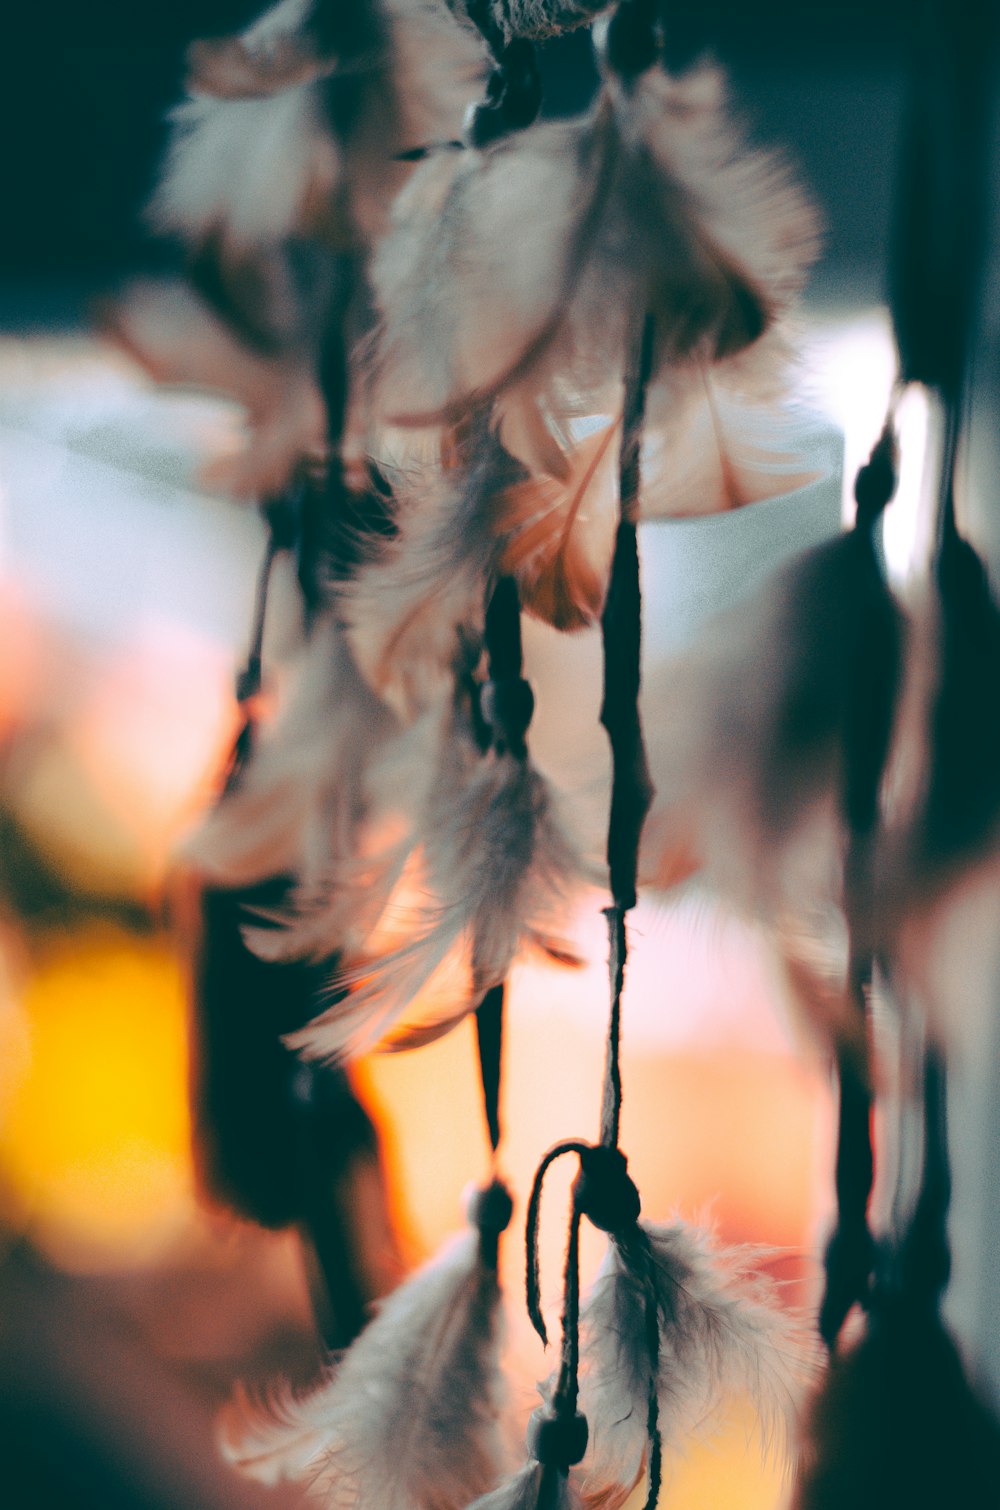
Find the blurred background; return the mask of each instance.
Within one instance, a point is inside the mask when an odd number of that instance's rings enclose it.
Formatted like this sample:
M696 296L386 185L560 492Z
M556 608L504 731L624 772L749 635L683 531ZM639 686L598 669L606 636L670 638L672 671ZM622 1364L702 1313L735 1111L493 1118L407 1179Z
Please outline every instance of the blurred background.
M299 1503L299 1494L249 1486L218 1463L213 1423L235 1380L310 1379L324 1354L310 1299L315 1277L295 1227L270 1232L232 1216L200 1196L190 1146L188 1018L183 964L166 918L184 914L184 886L171 859L213 789L236 725L232 678L246 640L263 534L253 510L206 492L198 471L237 444L242 418L234 404L186 391L161 391L92 333L91 310L131 275L174 271L177 249L152 242L142 222L191 38L231 31L258 13L242 0L178 0L145 6L53 0L5 19L0 276L0 1427L10 1505L189 1509ZM650 1217L704 1217L726 1241L766 1242L792 1303L808 1304L815 1290L817 1248L828 1216L833 1117L826 1073L791 1027L764 953L750 932L696 901L671 907L647 897L637 911L624 1043L625 1143ZM786 144L823 208L828 234L807 307L802 381L807 400L844 434L848 475L877 434L893 358L881 297L892 167L907 49L906 5L843 0L835 7L702 1L676 5L669 51L679 65L708 51L730 69L736 103L760 141ZM472 1033L464 1029L422 1052L362 1063L352 1086L377 1130L341 1196L368 1234L356 1259L374 1296L461 1224L462 1190L488 1167ZM507 1047L505 1164L522 1199L539 1154L556 1138L594 1131L606 1008L603 922L593 897L575 922L584 968L572 972L526 960L515 973ZM747 1441L747 1419L736 1401L728 1419L675 1469L671 1505L774 1507L786 1492L778 1467ZM548 109L565 114L584 104L595 79L586 39L578 35L545 49ZM892 562L905 572L916 503L903 497L886 536ZM529 1382L546 1366L517 1321L510 1337ZM554 1290L563 1233L553 1216L542 1259ZM522 1256L513 1231L505 1255L516 1314ZM546 1206L557 1214L566 1194L555 1179Z

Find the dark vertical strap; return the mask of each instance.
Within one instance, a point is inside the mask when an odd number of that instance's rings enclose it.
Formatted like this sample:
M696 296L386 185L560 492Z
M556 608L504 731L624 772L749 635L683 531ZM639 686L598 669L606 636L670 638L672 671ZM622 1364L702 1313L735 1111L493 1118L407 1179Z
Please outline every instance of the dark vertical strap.
M612 783L607 850L612 907L606 913L609 925L611 1002L601 1121L601 1143L618 1146L622 1095L619 1060L621 1000L627 956L626 912L635 905L640 835L653 795L639 713L641 674L641 596L637 535L641 450L648 383L652 368L655 337L654 320L646 315L628 366L619 467L620 515L609 587L601 621L604 656L604 685L600 720L608 735L612 756Z
M600 719L609 737L612 753L612 791L607 850L613 904L626 911L635 905L639 838L653 796L638 710L641 673L641 597L636 527L638 515L639 470L646 392L652 364L655 324L647 315L628 375L619 470L620 488L620 515L608 594L601 619L604 654L604 686Z
M622 1090L620 1067L620 1041L621 1003L627 947L625 913L620 907L614 906L605 910L609 936L609 970L611 989L611 1006L606 1051L600 1137L601 1144L610 1147L617 1147L620 1133Z
M500 1101L505 984L501 982L487 992L476 1012L476 1027L478 1055L486 1121L492 1150L496 1154L501 1140Z
M923 1083L923 1170L920 1191L912 1219L900 1253L900 1281L909 1298L919 1304L936 1306L948 1282L951 1265L947 1226L951 1192L951 1182L947 1127L947 1076L942 1056L934 1044L925 1047Z
M571 1418L575 1416L579 1393L579 1324L580 1302L579 1251L580 1228L582 1212L574 1199L571 1213L564 1276L564 1293L562 1319L562 1347L560 1371L553 1397L553 1406L558 1415Z

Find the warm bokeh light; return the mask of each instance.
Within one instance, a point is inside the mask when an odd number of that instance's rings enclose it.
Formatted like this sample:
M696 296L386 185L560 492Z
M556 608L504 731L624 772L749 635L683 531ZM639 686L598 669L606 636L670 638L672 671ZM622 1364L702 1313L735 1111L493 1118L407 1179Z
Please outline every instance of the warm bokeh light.
M139 941L116 929L102 927L55 942L26 985L19 1018L20 1070L5 1086L0 1169L35 1238L54 1259L71 1268L111 1268L154 1259L192 1216L193 1204L186 1093L185 1007L179 964L162 941Z

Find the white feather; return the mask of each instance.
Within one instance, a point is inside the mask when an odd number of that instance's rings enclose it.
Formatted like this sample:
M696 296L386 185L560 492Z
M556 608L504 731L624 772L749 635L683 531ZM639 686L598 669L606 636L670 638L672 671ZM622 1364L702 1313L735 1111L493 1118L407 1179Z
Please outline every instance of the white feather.
M489 149L427 163L398 202L394 229L381 248L373 271L384 323L379 360L379 401L385 413L416 424L501 395L504 412L533 409L557 417L583 402L588 413L614 403L636 319L649 310L656 316L658 362L684 365L737 356L787 311L815 247L815 216L775 158L746 151L725 119L719 76L708 69L675 81L654 68L627 91L608 83L592 115L582 122L537 126Z
M200 242L221 229L236 249L280 242L302 228L303 213L308 203L330 198L341 171L338 150L324 122L315 86L304 84L270 97L224 100L200 97L178 105L172 116L174 129L163 179L150 210L158 227Z
M475 1500L466 1510L580 1510L581 1503L572 1481L567 1476L550 1471L547 1481L543 1482L545 1473L541 1464L533 1461L521 1469L506 1483L492 1492Z
M398 502L399 533L370 565L361 569L341 593L341 605L357 663L374 688L403 718L410 719L442 693L451 681L463 641L475 643L481 635L488 583L497 566L502 544L496 527L504 490L523 470L490 438L468 466L402 492Z
M173 135L161 185L150 209L157 226L198 241L220 231L233 249L272 245L304 231L346 246L357 228L368 238L380 232L392 197L410 169L397 158L401 151L455 135L481 69L482 47L452 22L437 0L407 0L391 4L366 0L367 24L347 28L346 43L356 51L321 57L307 27L316 5L284 0L239 37L195 44L194 97L175 109ZM338 139L331 126L324 96L338 87L337 72L363 91L346 136Z
M453 727L443 745L437 772L415 835L423 893L409 909L408 941L384 957L366 958L338 976L333 984L354 986L349 994L289 1041L310 1057L340 1057L370 1046L392 1028L412 1002L449 962L457 963L446 1000L436 1002L435 1019L453 1023L477 1007L485 991L503 980L520 946L551 932L578 874L576 860L556 814L546 782L531 765L508 754L482 753L461 727Z
M500 1479L508 1465L501 1424L503 1403L498 1370L500 1292L495 1274L480 1264L477 1233L464 1235L382 1302L375 1317L320 1385L304 1396L277 1395L262 1410L248 1410L244 1396L223 1420L223 1450L228 1460L262 1482L307 1478L331 1510L461 1510Z
M240 888L276 875L295 874L306 885L318 874L353 857L356 830L367 809L365 776L375 757L398 734L398 725L357 673L346 642L334 618L317 623L289 677L291 685L283 711L263 735L238 782L209 815L189 845L189 853L213 883Z
M666 1453L688 1434L711 1428L726 1397L739 1392L753 1397L764 1443L776 1438L786 1447L814 1364L815 1345L808 1337L804 1324L780 1308L774 1283L756 1269L770 1251L750 1247L716 1248L705 1235L682 1224L660 1225L642 1223L659 1310L659 1368L656 1381L661 1439ZM611 1243L602 1269L583 1311L585 1362L580 1402L590 1424L590 1454L584 1465L584 1501L589 1506L620 1505L642 1474L647 1446L647 1409L652 1379L646 1328L646 1283L640 1261Z

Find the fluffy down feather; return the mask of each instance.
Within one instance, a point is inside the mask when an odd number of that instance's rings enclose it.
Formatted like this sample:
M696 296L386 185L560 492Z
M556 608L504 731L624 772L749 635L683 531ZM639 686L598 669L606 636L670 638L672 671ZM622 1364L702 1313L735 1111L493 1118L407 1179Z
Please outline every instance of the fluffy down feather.
M564 631L594 623L600 615L607 589L617 523L620 422L607 418L561 446L555 467L549 459L545 471L505 489L496 516L496 528L504 537L503 569L517 577L523 604L530 613ZM749 400L723 388L707 368L701 372L699 385L675 395L672 384L661 385L656 397L657 412L642 450L642 518L691 517L741 508L815 480L802 459L805 428L790 410Z
M475 1501L467 1510L581 1510L581 1503L573 1483L568 1477L551 1469L547 1471L536 1461L525 1466L501 1487Z
M284 710L259 743L239 782L209 815L190 845L191 855L213 884L237 888L277 875L296 875L304 882L353 855L356 828L366 810L365 775L375 756L399 731L393 716L378 702L354 666L348 645L334 619L328 618L316 626L290 675L291 687Z
M243 448L212 463L202 474L204 485L242 497L274 497L284 489L302 458L323 459L327 446L327 411L310 365L294 353L267 356L247 345L189 289L180 283L136 282L119 299L101 310L103 332L136 359L157 383L191 385L225 394L241 403L246 410L247 438Z
M287 1391L256 1410L240 1397L222 1421L222 1446L227 1459L248 1475L271 1485L285 1479L309 1479L332 1510L461 1510L498 1482L508 1465L501 1427L502 1399L498 1367L499 1293L497 1277L478 1260L478 1235L469 1232L382 1302L374 1319L320 1385L300 1398Z
M476 1008L486 990L503 980L518 949L539 934L546 935L576 876L576 860L557 818L546 782L528 762L490 752L483 756L465 730L454 724L444 743L427 805L414 835L424 893L410 912L409 941L385 957L356 965L334 983L354 986L347 996L290 1041L310 1057L339 1057L369 1046L391 1029L411 1002L448 962L461 962L445 1002L436 1002L435 1017L451 1025Z
M372 0L339 9L325 0L284 0L240 37L198 44L192 53L194 97L174 111L174 134L163 180L150 210L159 227L199 241L219 231L233 248L272 244L296 234L313 234L341 248L359 228L366 240L379 232L392 197L408 170L397 158L404 149L455 136L481 70L482 48L475 39L453 24L438 0Z
M754 1399L764 1439L785 1435L793 1426L812 1360L804 1326L779 1308L773 1283L754 1270L768 1252L750 1247L715 1249L704 1235L681 1224L660 1227L642 1222L633 1252L613 1242L583 1313L585 1363L580 1404L590 1422L590 1449L582 1491L586 1506L609 1507L622 1504L642 1473L647 1445L647 1408L652 1380L646 1329L647 1266L656 1290L660 1319L660 1356L657 1382L660 1430L665 1449L688 1433L710 1427L726 1394L746 1393Z
M420 169L397 204L393 230L380 249L374 271L383 324L378 363L380 403L385 413L415 424L465 412L470 404L500 398L501 436L512 415L528 411L557 421L568 413L615 410L633 321L649 309L656 316L658 365L699 363L737 355L768 330L796 294L815 245L815 217L776 159L744 150L724 118L720 77L709 69L676 80L651 69L628 91L608 82L592 115L581 122L540 125L481 152L440 155Z

